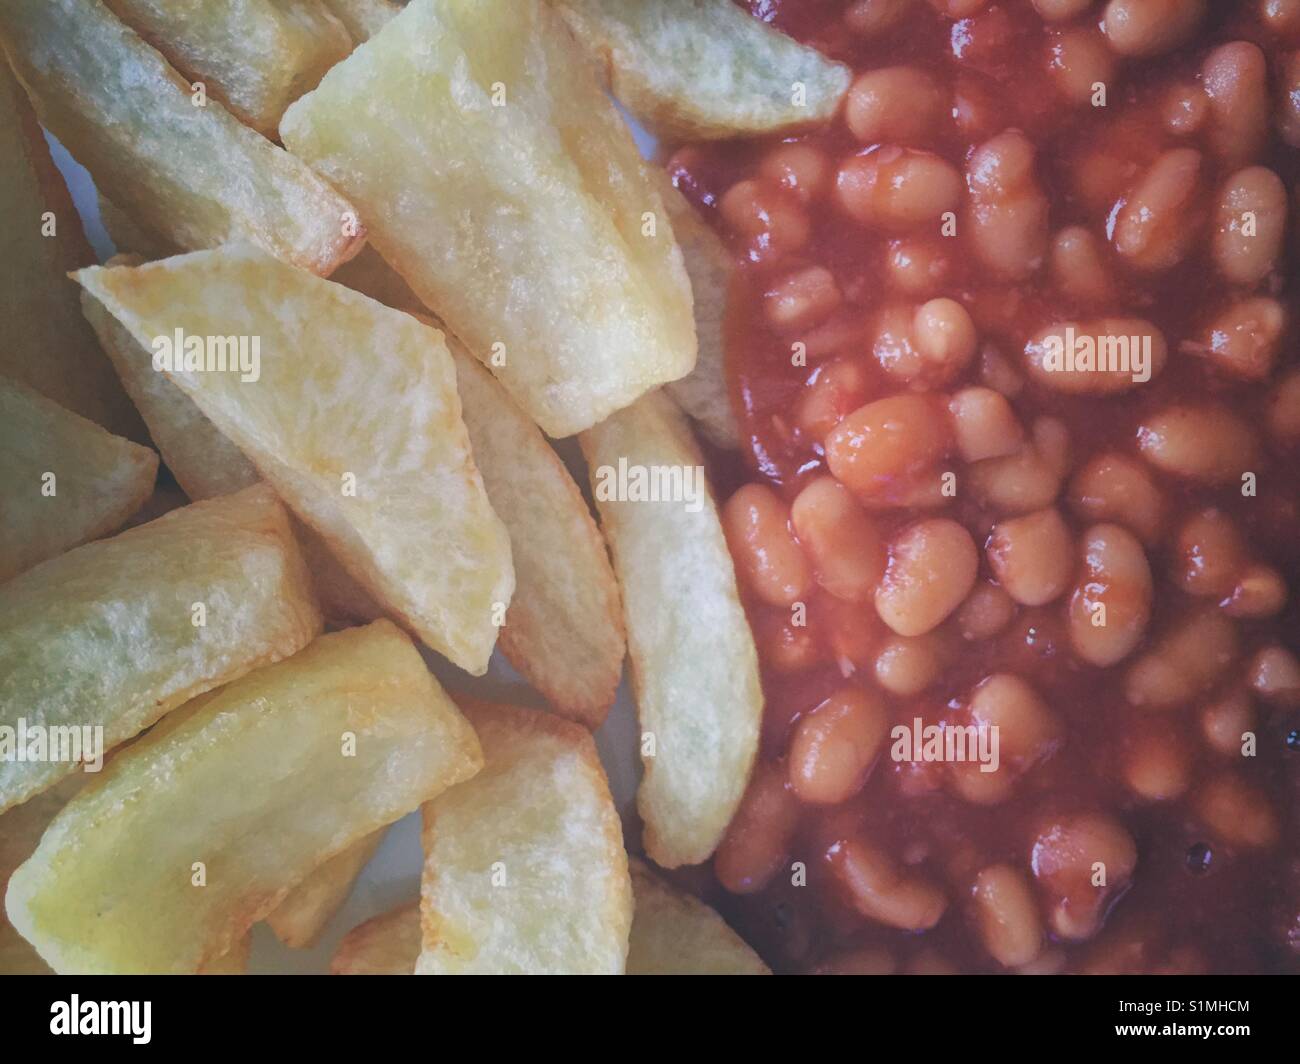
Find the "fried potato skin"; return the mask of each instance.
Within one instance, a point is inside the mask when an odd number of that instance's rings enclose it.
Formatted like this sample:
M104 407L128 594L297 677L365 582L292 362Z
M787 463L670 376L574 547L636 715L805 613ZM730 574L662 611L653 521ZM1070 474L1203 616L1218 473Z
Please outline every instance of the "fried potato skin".
M654 756L643 753L645 771L636 802L646 827L645 846L652 859L665 869L704 862L716 848L742 796L756 755L763 702L755 645L739 597L734 572L714 500L705 487L700 510L690 514L683 502L641 502L602 498L601 481L625 459L628 466L689 468L703 478L703 460L683 416L666 394L656 392L580 436L606 538L610 544L623 598L633 682L642 733L654 736Z
M80 544L119 529L152 494L159 458L152 450L116 436L25 387L0 376L0 582ZM53 496L42 489L52 483Z
M170 370L169 376L252 462L375 600L434 649L474 675L484 673L515 585L508 533L488 501L461 416L454 366L440 332L338 284L321 280L250 247L229 247L130 268L91 268L75 276L144 345L180 326L188 336L258 336L261 344L260 379L242 382L238 374Z
M644 126L666 141L721 139L785 132L830 120L851 81L851 72L746 13L728 0L553 0L579 40L600 59L613 93ZM804 86L805 104L795 102L796 85Z
M102 725L105 750L132 737L186 700L302 649L321 631L322 619L286 512L270 489L261 485L232 496L187 506L111 538L87 544L35 567L0 586L0 725ZM63 762L0 761L0 811L26 800L77 769ZM205 605L204 625L194 626L197 603Z
M5 293L5 337L0 349L0 372L119 435L140 441L145 439L144 429L88 328L73 312L77 290L65 273L95 261L68 191L57 170L25 93L0 55L0 160L0 212L8 221L0 229L0 290ZM45 235L46 216L52 221L55 235Z
M215 100L194 107L190 88L164 58L115 18L100 0L8 0L0 9L0 38L42 121L92 174L101 192L160 239L183 249L208 248L241 239L257 243L269 252L323 276L357 252L366 236L351 205L301 162L238 121Z
M423 806L425 867L421 891L422 948L416 974L622 974L632 916L632 895L620 824L591 735L583 727L546 713L463 699L459 701L483 745L484 769L476 778ZM494 880L498 872L506 876L506 887Z
M367 627L324 635L294 657L246 676L185 706L115 758L54 820L32 857L13 874L5 901L10 920L56 970L93 973L194 972L231 950L253 923L268 915L315 866L477 772L482 757L473 731L432 677L409 638L387 620ZM204 863L206 886L194 889L195 861Z
M553 12L538 0L416 0L288 110L280 128L285 143L357 203L370 226L372 243L419 296L496 376L546 433L560 438L584 429L651 388L691 371L696 350L688 279L661 200L626 128L597 83L594 73Z
M421 930L419 902L413 902L377 916L357 926L344 937L331 961L330 970L331 975L413 975L417 958L421 949Z
M290 948L305 948L311 946L325 926L346 900L356 880L383 840L386 826L360 840L318 866L265 918L278 940Z

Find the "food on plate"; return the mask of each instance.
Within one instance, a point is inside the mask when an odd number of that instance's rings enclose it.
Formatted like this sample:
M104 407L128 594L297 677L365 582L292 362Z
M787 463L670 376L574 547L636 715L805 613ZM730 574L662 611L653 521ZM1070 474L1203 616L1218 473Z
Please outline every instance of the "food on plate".
M620 824L592 738L584 728L551 715L518 707L461 701L483 747L484 767L475 778L423 806L425 867L421 887L422 946L416 966L416 974L621 974L625 965L632 914L632 895Z
M310 946L347 898L356 880L383 840L386 828L381 828L323 862L295 887L266 918L267 923L280 941L290 948L304 948Z
M5 294L5 342L0 351L0 372L119 435L142 440L140 423L90 332L74 313L76 288L64 273L94 260L62 176L57 171L32 109L6 63L0 61L0 156L7 160L0 176L0 211L8 221L0 230L0 288Z
M376 916L351 930L341 941L330 964L330 973L336 975L412 975L421 949L421 923L419 902L412 902Z
M750 16L731 0L554 0L581 43L599 58L614 95L649 129L667 140L698 140L778 133L830 120L852 80L849 69Z
M475 773L482 761L473 731L428 671L410 640L387 620L370 626L324 635L291 658L254 672L178 710L117 757L56 816L33 855L11 878L5 902L10 921L56 971L192 973L235 947L251 925L269 914L316 866Z
M589 427L646 391L690 372L697 354L689 284L668 216L630 136L558 17L540 0L414 0L375 37L328 73L319 86L288 109L280 128L285 144L358 205L376 248L420 298L503 383L521 407L551 436L567 436Z
M757 750L763 703L754 641L740 602L735 575L701 456L685 419L666 395L655 393L616 414L580 437L593 491L622 592L645 773L637 797L648 855L665 869L706 861L717 845L742 797Z
M160 239L185 250L208 248L236 240L250 241L294 264L324 275L357 252L366 237L353 207L299 160L238 121L214 98L196 106L191 88L163 57L118 20L100 0L9 0L0 11L0 39L42 122L91 173L101 193Z
M393 0L323 0L324 4L345 26L355 42L363 43L373 36L392 18L401 11L401 5Z
M461 417L454 366L440 333L407 315L243 245L185 255L138 267L90 268L75 276L158 360L182 345L186 368L174 359L165 372L326 542L352 578L433 648L473 674L484 672L513 591L514 579L507 532L488 502ZM187 367L223 364L226 371Z
M103 0L113 13L165 57L190 84L202 83L207 93L243 122L274 140L280 116L292 101L315 86L326 70L351 52L351 35L319 0L242 0L238 3L176 3L169 0Z
M26 800L79 768L75 760L54 758L55 747L90 759L132 737L186 700L302 649L321 629L321 617L284 508L268 487L257 486L234 495L187 506L113 537L78 547L0 585L0 723L13 746L0 761L0 811ZM25 738L25 750L45 752L45 760L19 759L16 748Z
M118 437L25 387L0 376L0 582L84 542L120 528L153 492L159 457L148 448Z

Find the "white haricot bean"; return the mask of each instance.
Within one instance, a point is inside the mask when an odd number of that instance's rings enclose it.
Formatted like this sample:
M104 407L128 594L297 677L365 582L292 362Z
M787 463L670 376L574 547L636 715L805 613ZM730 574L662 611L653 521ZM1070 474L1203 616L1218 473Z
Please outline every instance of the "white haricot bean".
M1048 48L1049 59L1048 67L1058 89L1069 102L1082 106L1089 105L1101 85L1108 93L1115 68L1115 60L1102 35L1093 27L1075 27L1062 30L1050 36Z
M1093 457L1075 475L1070 488L1070 504L1077 515L1094 522L1115 522L1126 527L1149 546L1159 538L1164 522L1165 501L1161 492L1148 471L1139 461L1118 452L1104 452Z
M1104 11L1102 26L1112 48L1121 55L1131 57L1151 56L1171 51L1192 38L1205 15L1207 0L1110 0Z
M942 647L939 633L932 632L925 635L911 638L896 636L887 639L879 648L874 665L875 681L888 692L901 696L911 696L919 693L933 683L940 673L943 662Z
M1203 192L1202 178L1203 160L1200 153L1190 148L1175 148L1164 152L1147 169L1115 215L1111 237L1116 251L1132 266L1145 271L1161 271L1180 263L1196 244L1200 234L1200 202Z
M1293 653L1285 647L1274 645L1260 649L1253 655L1247 667L1247 678L1256 695L1271 705L1290 708L1300 705L1300 664Z
M999 393L986 387L970 387L955 393L949 401L949 410L952 416L953 435L959 453L964 461L973 462L1017 453L1024 444L1024 432L1009 402Z
M970 199L971 240L975 253L984 264L1001 276L1012 279L1024 278L1040 267L1047 250L1049 237L1048 224L1049 201L1035 174L1035 149L1028 137L1018 131L1009 130L988 140L973 152L967 164L967 182Z
M1174 578L1188 594L1220 600L1231 593L1248 561L1246 546L1235 523L1221 510L1210 508L1191 515L1176 530L1172 546Z
M1197 817L1215 834L1229 844L1247 849L1261 849L1276 845L1280 835L1277 815L1267 797L1259 788L1230 773L1222 773L1200 786L1193 801Z
M1167 346L1162 332L1147 320L1135 318L1102 318L1084 322L1065 322L1052 325L1032 337L1025 347L1026 366L1031 376L1044 387L1067 394L1106 395L1123 392L1150 381L1162 372L1167 360Z
M899 66L870 70L859 75L850 86L844 105L844 118L851 132L863 145L887 142L917 146L927 143L932 137L947 108L945 97L932 76L920 68Z
M1220 190L1213 250L1216 267L1225 280L1236 285L1255 286L1276 268L1285 232L1288 204L1286 189L1278 175L1266 167L1252 166L1236 172L1227 179Z
M915 228L926 223L937 223L942 213L955 209L961 198L961 176L953 166L938 155L894 145L884 145L850 157L841 164L836 181L836 200L845 214L862 224L895 230Z
M995 577L1015 601L1023 605L1041 606L1060 596L1068 587L1075 562L1072 535L1057 509L1050 508L1000 522L993 530L986 548L989 563Z
M1206 328L1198 344L1191 347L1192 351L1205 357L1219 369L1232 376L1249 381L1262 381L1269 377L1276 361L1287 322L1287 311L1278 300L1268 296L1247 297L1229 304L1219 312Z
M1033 7L1044 20L1053 22L1070 20L1084 13L1092 4L1094 0L1032 0Z
M1267 422L1269 431L1275 442L1287 447L1300 439L1300 369L1292 369L1280 377L1273 387L1267 413Z
M1166 709L1183 705L1208 692L1224 675L1238 655L1238 638L1235 624L1215 608L1206 608L1190 612L1133 663L1125 679L1125 694L1130 704L1149 709Z
M1145 633L1151 612L1153 588L1151 571L1141 544L1131 533L1118 525L1104 524L1086 530L1081 542L1083 573L1068 604L1070 638L1076 653L1087 662L1100 667L1114 665L1132 653Z
M1115 288L1106 260L1106 247L1098 237L1082 226L1070 226L1060 231L1053 240L1051 251L1051 268L1054 285L1069 298L1084 304L1102 304L1113 300Z
M975 924L981 940L988 952L1004 967L1014 967L1027 964L1036 958L1043 946L1043 927L1036 899L1025 875L1007 864L986 866L977 876L972 891Z
M1258 457L1258 442L1254 429L1238 415L1222 404L1213 403L1200 405L1178 404L1166 407L1147 417L1138 428L1138 444L1144 458L1163 472L1206 484L1221 485L1240 480L1243 474L1255 470Z
M1238 41L1222 45L1211 52L1202 66L1202 85L1211 105L1207 133L1211 150L1225 165L1238 166L1254 161L1261 154L1267 140L1269 125L1269 100L1267 84L1267 60L1256 44Z
M985 505L1001 513L1022 513L1043 508L1052 504L1059 492L1068 454L1068 431L1062 422L1052 418L1039 418L1034 424L1031 438L1017 453L972 463L967 470L967 477L977 498Z
M905 873L885 853L857 839L838 842L830 851L831 866L855 906L862 915L891 927L912 931L927 930L936 924L946 908L947 900L942 890L923 878Z
M1099 930L1108 900L1126 887L1137 864L1137 849L1132 837L1118 822L1104 815L1086 813L1064 817L1052 823L1039 834L1031 850L1031 868L1049 905L1049 924L1058 937L1074 941L1088 939Z
M942 517L918 521L902 530L890 543L888 569L875 595L876 609L883 621L898 635L919 636L935 628L960 605L973 586L978 568L978 551L969 533L957 522Z
M986 772L979 762L970 760L945 764L950 788L967 802L982 805L998 804L1010 796L1017 780L1032 767L1048 758L1060 747L1064 734L1060 720L1051 712L1031 685L1016 674L999 673L985 678L971 692L966 719L958 718L954 724L996 729L999 743L999 761L996 770Z

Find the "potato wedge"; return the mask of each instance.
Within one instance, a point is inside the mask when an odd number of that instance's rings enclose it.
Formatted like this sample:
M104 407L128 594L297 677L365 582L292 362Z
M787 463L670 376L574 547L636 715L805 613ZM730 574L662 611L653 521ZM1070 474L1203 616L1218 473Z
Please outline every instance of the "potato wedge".
M5 735L39 726L52 744L57 736L52 728L102 728L104 751L134 736L186 700L299 650L321 631L322 620L285 510L269 488L259 485L232 496L188 506L109 539L87 544L47 561L0 586L0 753ZM0 812L27 799L69 775L78 766L66 760L16 760L16 749L0 759Z
M625 126L558 18L541 0L416 0L290 108L280 126L284 142L359 205L375 246L418 295L503 383L514 398L549 435L566 436L588 427L646 391L690 372L696 352L689 283L660 198Z
M362 43L368 40L380 31L386 23L401 11L401 5L387 0L323 0L324 4L346 28L355 42Z
M191 83L202 82L208 94L244 123L274 140L280 117L291 102L314 87L327 70L352 50L351 36L343 24L316 0L242 0L238 3L177 3L172 0L103 0L113 13L160 53Z
M440 333L402 313L245 246L186 255L135 268L90 268L75 276L145 347L180 330L188 338L244 338L250 355L256 338L261 356L255 372L207 372L170 366L169 376L310 526L319 533L353 578L430 646L470 673L484 673L514 588L508 533L488 502L461 416L454 366Z
M152 450L116 436L25 387L0 376L0 582L84 542L108 534L123 525L153 492L159 457Z
M20 85L0 56L0 159L0 214L7 220L0 228L0 291L4 292L5 343L0 346L0 373L23 383L70 410L126 437L144 440L143 427L90 331L74 312L77 292L65 272L96 261L63 180L57 171L37 121Z
M182 709L118 756L54 819L33 856L12 875L5 902L10 920L56 971L96 973L193 972L234 947L252 924L269 914L315 866L475 773L482 761L473 731L435 681L409 638L388 621L323 636L295 656L244 677Z
M330 965L332 975L412 975L421 949L421 929L419 903L413 902L370 919L349 932L340 943Z
M604 542L578 486L545 438L499 384L453 337L448 344L455 358L460 398L474 454L493 506L510 533L517 587L500 634L500 648L518 671L542 694L557 712L594 729L602 723L615 698L625 655L625 637L618 589Z
M750 16L729 0L554 0L579 40L602 62L612 92L648 130L668 141L715 139L783 132L832 119L851 80L851 71Z
M215 99L196 107L188 85L163 57L123 24L98 0L7 0L0 8L0 38L42 121L92 174L101 193L158 237L182 249L209 248L239 239L250 241L295 264L324 275L356 253L365 237L352 206L300 161L238 121Z
M754 642L738 594L734 572L698 449L682 414L667 396L658 392L610 418L581 437L603 530L610 544L623 598L634 689L643 736L642 753L645 771L636 802L646 828L644 844L653 861L665 868L704 862L717 846L744 792L757 749L763 701Z
M387 830L386 826L355 843L315 868L265 919L280 942L291 948L304 948L312 945L321 931L347 899L355 881L380 845Z
M482 773L423 807L425 864L421 890L422 947L416 974L621 974L624 970L632 911L631 889L619 820L591 735L580 726L539 711L467 701L461 703L482 744L485 764Z
M721 238L698 215L665 174L661 174L660 189L682 251L694 298L694 315L699 346L696 366L690 374L666 386L671 396L690 416L710 442L723 449L738 450L741 445L741 433L730 398L726 374L726 340L725 323L729 294L735 271L733 258Z
M718 913L691 895L670 885L639 859L629 858L635 903L627 966L627 975L769 975L770 970L748 944L728 926Z

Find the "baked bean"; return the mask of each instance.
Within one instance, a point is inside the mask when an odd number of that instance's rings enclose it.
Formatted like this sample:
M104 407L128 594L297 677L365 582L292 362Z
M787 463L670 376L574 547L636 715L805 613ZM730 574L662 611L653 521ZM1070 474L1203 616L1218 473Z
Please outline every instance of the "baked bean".
M1262 24L1271 34L1284 39L1300 33L1300 0L1259 0L1259 18Z
M1048 68L1059 91L1069 102L1079 105L1089 105L1100 86L1108 87L1114 75L1115 61L1103 37L1095 27L1065 29L1051 35L1048 47Z
M838 308L843 299L832 273L823 267L814 266L803 268L782 277L764 293L766 319L777 329L788 331L803 329L820 323Z
M1003 513L1022 513L1043 508L1052 504L1059 492L1068 450L1068 432L1063 424L1055 419L1041 418L1034 423L1032 437L1017 454L974 462L967 468L967 476L973 491L983 504Z
M1148 546L1158 539L1163 525L1165 505L1162 494L1143 465L1128 456L1113 452L1104 452L1093 457L1075 475L1070 488L1070 507L1082 518L1096 522L1112 522L1125 526Z
M993 574L1011 597L1021 605L1042 606L1060 596L1069 585L1074 565L1072 535L1057 509L1050 508L1000 522L994 527L986 548L986 554Z
M812 572L807 559L790 530L788 509L774 491L763 485L751 483L743 486L734 493L723 508L722 521L730 551L745 584L761 600L774 606L789 606L806 597L813 581Z
M967 165L967 182L970 199L971 246L982 263L1002 276L1012 279L1024 278L1039 267L1048 247L1048 200L1034 173L1035 147L1023 133L1011 129L992 138L973 151Z
M1048 903L1049 925L1058 937L1075 942L1089 938L1099 930L1109 901L1127 887L1137 863L1137 850L1131 835L1118 822L1107 816L1094 813L1082 813L1062 818L1042 831L1032 845L1030 865Z
M958 967L949 960L931 948L922 948L915 953L905 966L902 974L912 976L948 976L960 974Z
M942 383L966 367L974 356L977 340L975 325L966 309L953 299L938 298L924 303L916 310L913 321L913 331L916 345L923 359L936 368L936 372L929 375L933 383Z
M1202 181L1203 161L1201 153L1189 148L1175 148L1164 152L1149 167L1116 212L1111 236L1115 249L1130 265L1145 271L1165 270L1181 262L1199 239L1201 206L1204 190Z
M1127 391L1154 378L1162 372L1167 360L1167 346L1162 332L1148 321L1136 318L1102 318L1080 323L1070 322L1054 324L1031 338L1025 348L1026 366L1031 377L1046 388L1067 394L1106 395Z
M887 142L915 145L927 143L932 137L947 108L944 95L931 75L919 68L899 66L874 69L859 75L850 87L845 100L845 120L852 134L865 145Z
M1212 700L1201 709L1199 717L1202 736L1209 747L1216 752L1228 756L1241 756L1246 733L1254 732L1256 727L1255 712L1249 695L1243 690L1237 689Z
M1272 393L1267 412L1267 420L1269 431L1275 441L1282 445L1289 445L1300 439L1300 369L1293 369L1281 377L1271 389Z
M1202 85L1211 105L1207 135L1210 151L1226 165L1243 166L1259 157L1267 140L1269 124L1269 99L1267 85L1267 60L1257 45L1242 41L1222 45L1212 51L1202 66Z
M1276 814L1264 793L1234 773L1225 772L1203 783L1192 800L1195 814L1215 835L1228 844L1248 849L1260 849L1274 846L1279 839L1280 831Z
M1186 704L1211 689L1237 657L1238 643L1236 628L1232 621L1213 609L1191 611L1132 664L1125 679L1125 693L1130 704L1149 709L1164 709Z
M1162 114L1165 126L1170 132L1178 136L1191 136L1200 131L1209 119L1210 111L1210 101L1200 85L1195 83L1178 83L1167 91L1163 99Z
M1286 311L1279 301L1271 297L1249 297L1231 303L1214 318L1202 335L1200 344L1190 349L1207 358L1220 370L1235 377L1251 381L1261 381L1269 378L1276 360L1287 321Z
M913 6L914 0L854 0L847 9L844 15L844 23L852 33L864 38L874 38L894 29L900 24Z
M942 890L919 876L905 874L885 853L857 839L836 842L828 854L833 870L855 908L866 917L888 926L910 931L927 930L936 924L946 908L947 901Z
M1260 698L1271 705L1289 708L1300 704L1300 663L1290 651L1283 647L1275 645L1263 648L1255 653L1248 664L1247 675L1251 687Z
M961 177L954 167L939 156L919 150L889 145L873 148L842 163L837 176L836 199L843 211L857 222L887 229L908 229L935 221L945 212L955 209L961 196Z
M881 947L860 947L836 953L809 971L813 975L892 975L898 972L898 963L891 952Z
M911 696L919 693L935 682L942 668L942 657L939 640L934 632L912 638L896 636L887 639L879 648L874 665L874 673L877 683L888 692L901 696Z
M1219 599L1231 593L1248 559L1245 545L1234 522L1220 510L1211 508L1192 515L1176 530L1173 546L1173 577L1188 594Z
M950 444L947 420L936 403L922 396L898 395L866 404L848 415L826 438L826 459L831 473L857 495L866 496L881 493L896 479L912 476L931 466L947 453Z
M1226 180L1220 192L1213 248L1214 260L1220 274L1230 283L1245 286L1255 286L1276 268L1284 237L1288 203L1286 190L1278 175L1266 167L1254 166L1236 172Z
M1060 721L1051 712L1028 682L1011 673L998 673L984 679L972 691L964 719L971 725L995 732L998 739L998 764L990 771L974 760L945 764L951 788L968 803L992 806L1005 800L1011 795L1016 781L1029 769L1049 757L1060 747L1064 734ZM954 725L964 726L960 717Z
M885 575L875 593L876 609L882 620L898 635L919 636L933 629L959 606L973 586L978 566L978 551L969 533L959 524L946 518L928 518L905 527L890 543L888 564Z
M1203 19L1206 9L1206 0L1109 0L1104 10L1102 28L1112 48L1121 55L1129 57L1151 56L1171 51L1191 38Z
M810 145L801 143L783 143L775 146L766 153L759 167L759 174L794 194L802 204L806 206L822 197L829 185L832 167L830 162L823 152Z
M1256 563L1247 566L1242 572L1228 599L1220 604L1229 616L1240 618L1261 618L1275 616L1281 612L1287 600L1288 591L1285 579L1275 568Z
M879 618L870 604L851 603L831 596L822 596L817 601L815 611L820 629L833 657L845 677L851 676L860 669L869 669L884 630Z
M851 359L836 359L819 366L810 377L796 406L795 421L800 431L812 440L820 442L850 413L862 406L870 390L870 379L864 365L859 361Z
M1190 783L1192 764L1192 751L1184 736L1179 732L1139 725L1129 738L1122 755L1122 769L1125 782L1138 797L1150 801L1168 801L1182 796L1187 790Z
M1093 0L1032 0L1033 7L1044 20L1052 22L1067 21L1076 17L1087 11L1092 4Z
M1283 140L1292 147L1300 147L1300 52L1292 52L1282 57L1280 64L1279 104L1277 122L1279 132Z
M750 613L754 626L754 633L764 665L777 673L786 674L807 670L825 661L824 643L811 624L795 625L789 609L771 612L754 610Z
M889 723L884 706L877 697L856 688L843 688L825 700L799 722L792 737L788 758L790 785L798 799L811 804L832 805L846 801L860 790L876 760L887 734Z
M941 14L953 19L963 19L978 13L987 6L990 0L929 0L930 6Z
M714 871L721 885L732 894L750 894L763 890L786 862L799 820L799 803L787 787L786 774L781 765L762 762L756 767L745 794L714 857Z
M1101 524L1088 529L1081 540L1083 572L1067 606L1071 644L1079 656L1093 665L1106 668L1124 659L1135 649L1145 633L1150 617L1153 593L1152 575L1142 545L1129 531L1115 524Z
M795 499L791 511L791 521L800 543L811 558L817 581L831 594L848 601L862 602L868 599L883 574L885 566L885 547L873 522L844 486L830 476L822 476L810 482Z
M980 379L988 387L1006 397L1013 398L1020 394L1024 387L1024 381L1013 362L1005 356L997 346L987 342L981 349L980 358Z
M976 586L957 611L956 618L958 629L965 640L974 641L991 638L1003 630L1011 621L1015 613L1015 603L1003 588L991 583L981 583Z
M1010 405L1000 393L984 387L970 387L955 393L948 402L953 435L958 452L964 461L969 462L1013 454L1020 450L1024 441L1023 430Z
M894 239L887 245L886 266L890 282L904 293L915 296L929 296L947 284L952 270L952 259L942 237L909 236Z
M1060 231L1052 241L1050 261L1054 285L1069 298L1083 304L1102 304L1114 299L1114 285L1105 260L1105 245L1093 234L1081 226L1071 226Z
M731 232L744 240L750 253L758 257L776 257L799 249L807 243L811 230L809 219L797 196L791 191L772 181L746 180L734 184L721 198L718 210Z
M1242 474L1254 468L1258 457L1258 443L1254 429L1239 416L1222 404L1175 404L1164 408L1146 418L1138 429L1138 445L1144 458L1163 472L1207 484L1222 485L1239 480Z
M974 922L982 943L991 956L1006 968L1029 964L1037 957L1043 946L1043 926L1032 888L1024 875L1007 864L988 866L979 872L972 889Z

